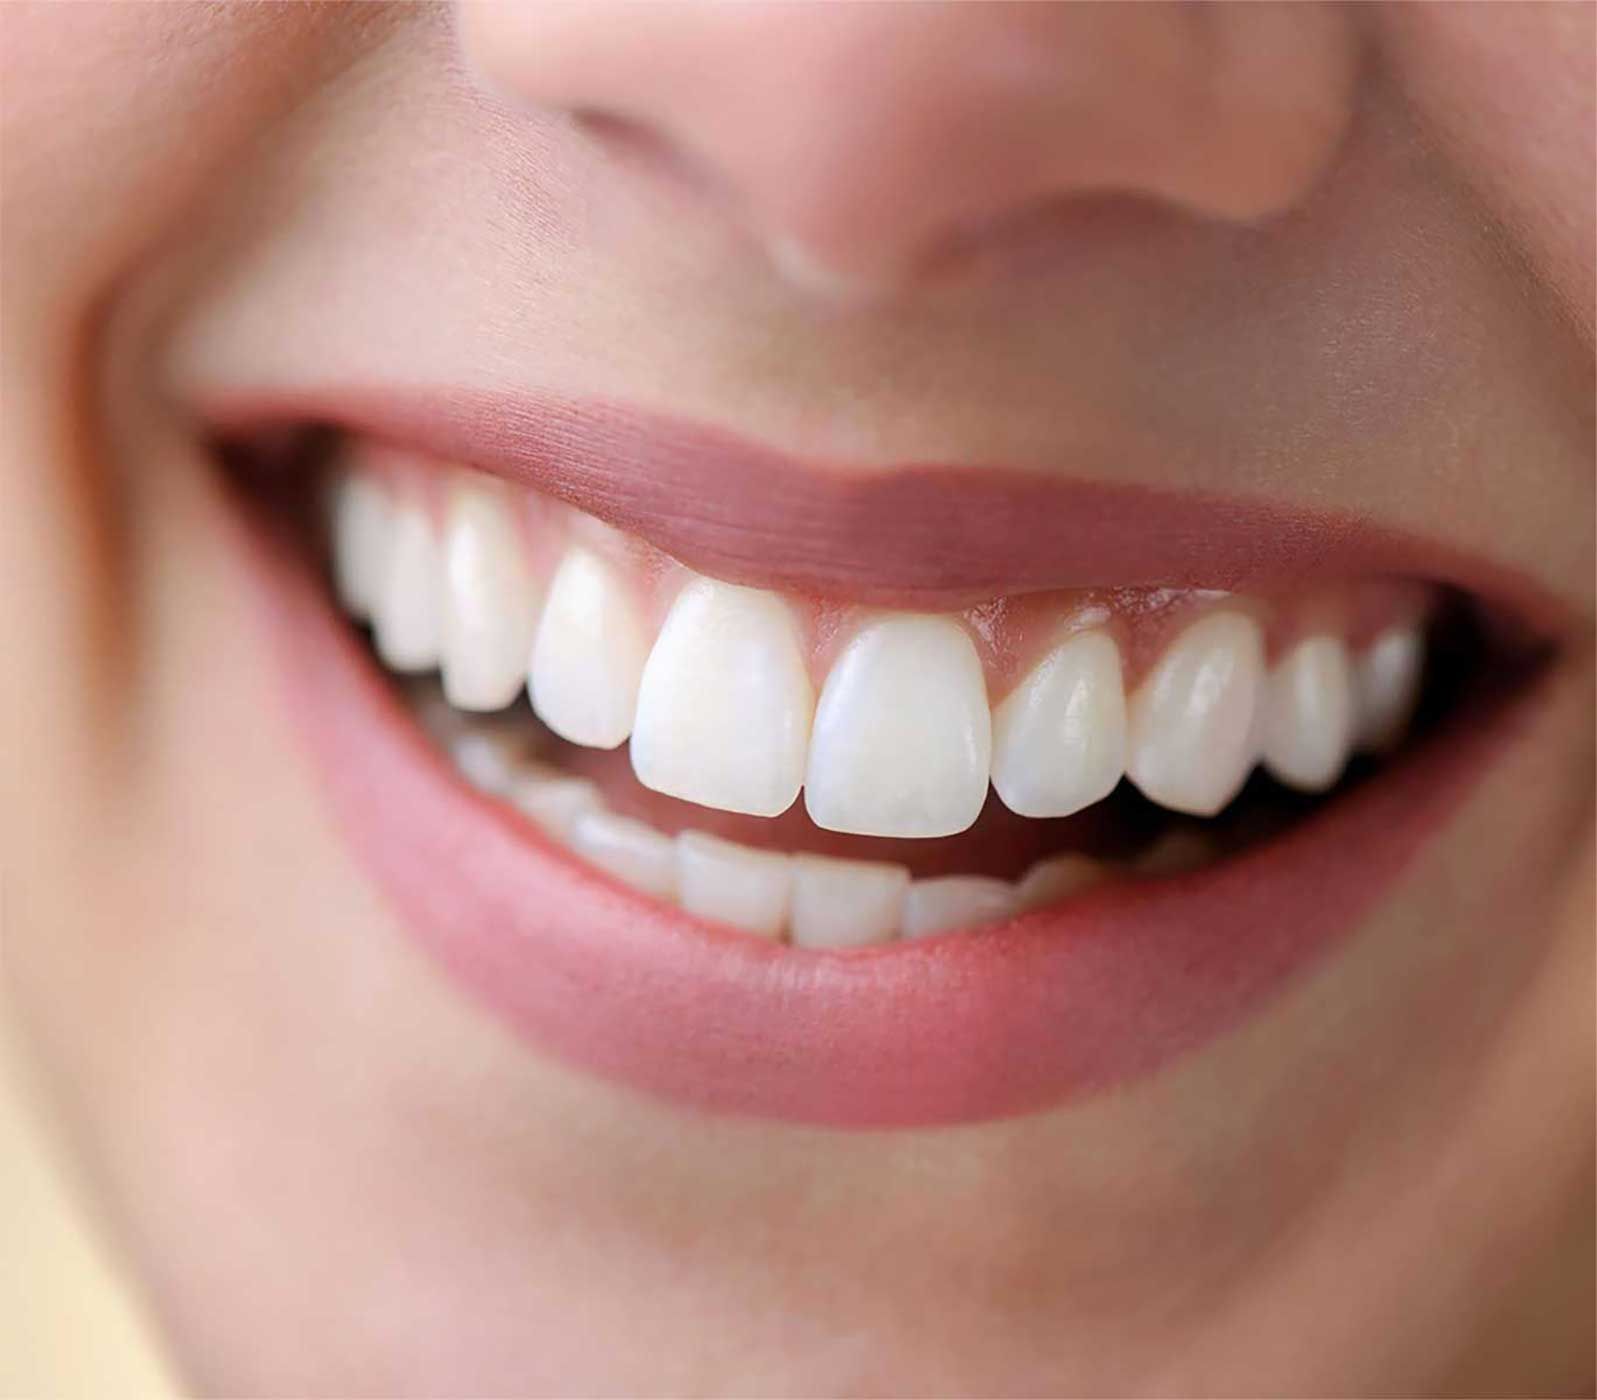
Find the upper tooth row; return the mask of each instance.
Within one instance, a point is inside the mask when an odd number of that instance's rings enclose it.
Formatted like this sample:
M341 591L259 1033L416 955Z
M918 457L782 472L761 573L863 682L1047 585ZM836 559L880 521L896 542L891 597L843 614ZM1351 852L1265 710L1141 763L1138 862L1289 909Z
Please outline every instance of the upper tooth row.
M631 589L601 554L578 543L567 548L541 600L510 505L486 479L452 483L439 534L423 501L391 493L377 478L353 473L341 477L333 511L335 575L347 608L373 620L379 653L397 671L442 668L445 694L457 708L488 710L510 704L525 684L544 724L573 743L609 748L631 739L631 763L645 786L701 805L766 817L787 810L802 788L810 817L823 828L866 835L928 837L958 833L977 819L990 784L1017 814L1064 816L1106 796L1124 774L1155 802L1179 811L1209 816L1228 804L1259 759L1284 782L1317 791L1334 784L1353 749L1389 744L1406 722L1418 688L1424 647L1417 627L1393 628L1354 659L1338 636L1302 639L1267 671L1261 627L1243 610L1213 610L1185 629L1127 700L1117 641L1102 629L1065 634L998 705L990 709L982 664L966 628L947 616L884 612L866 623L843 648L816 696L790 608L775 594L698 577L681 589L652 643Z

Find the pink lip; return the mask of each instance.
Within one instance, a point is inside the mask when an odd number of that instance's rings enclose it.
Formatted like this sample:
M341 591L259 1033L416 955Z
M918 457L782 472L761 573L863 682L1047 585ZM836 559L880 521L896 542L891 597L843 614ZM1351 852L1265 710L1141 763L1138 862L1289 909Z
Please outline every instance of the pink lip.
M1394 770L1342 797L1288 834L1196 875L1105 889L990 931L847 952L799 950L720 930L619 887L548 842L513 813L468 790L431 746L331 608L290 544L256 511L229 512L270 636L283 660L288 696L350 839L405 924L456 980L536 1045L600 1075L699 1109L838 1126L901 1126L975 1121L1037 1109L1146 1074L1218 1036L1261 1007L1282 984L1348 935L1477 778L1539 687L1465 707ZM945 573L919 559L913 529L883 552L895 589L974 587L979 552L957 548ZM598 491L621 519L656 497L637 477L577 477L589 505ZM1200 538L1216 517L1206 505L1182 535L1189 547L1172 570L1194 567L1215 545ZM849 520L854 488L834 482L797 491L800 512L835 491ZM699 530L705 551L730 551L737 529L712 517ZM536 477L544 469L542 452L518 437L513 474ZM790 479L779 478L772 503L742 501L742 514L785 510ZM1018 567L1033 578L1044 554L1027 545ZM789 549L776 566L801 573L809 556ZM601 450L564 439L563 462ZM878 510L894 489L880 482L866 491ZM675 458L678 485L705 469ZM1109 531L1147 557L1132 528ZM451 454L477 463L483 451Z
M699 571L736 582L889 606L953 609L999 596L1056 588L1144 585L1264 592L1313 580L1390 574L1448 584L1489 597L1523 626L1551 630L1567 622L1560 604L1522 574L1411 534L1379 528L1358 517L1178 490L1061 478L1049 474L928 464L879 469L799 459L714 428L607 404L460 391L416 391L366 387L277 394L240 392L212 396L201 406L206 423L226 434L289 421L323 421L404 448L500 473L640 536Z

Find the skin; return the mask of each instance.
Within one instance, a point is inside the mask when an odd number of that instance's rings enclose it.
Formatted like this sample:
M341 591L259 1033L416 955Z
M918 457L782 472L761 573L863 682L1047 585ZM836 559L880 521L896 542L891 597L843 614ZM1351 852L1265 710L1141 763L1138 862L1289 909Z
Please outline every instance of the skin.
M1593 976L1593 8L1587 4L1179 10L1154 7L503 8L30 6L1 10L5 214L0 636L13 670L0 698L6 995L59 1121L192 1386L206 1392L1583 1394L1592 1386ZM1355 510L1516 569L1557 602L1558 666L1522 733L1346 949L1250 1024L1147 1082L1049 1114L934 1133L850 1134L691 1116L571 1072L510 1038L425 965L345 849L289 723L233 564L187 404L208 387L366 376L612 396L847 460L996 462Z

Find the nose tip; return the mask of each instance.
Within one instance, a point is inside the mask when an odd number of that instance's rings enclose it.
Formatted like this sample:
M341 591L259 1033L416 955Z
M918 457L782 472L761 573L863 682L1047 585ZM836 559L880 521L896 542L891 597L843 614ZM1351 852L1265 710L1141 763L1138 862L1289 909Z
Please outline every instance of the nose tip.
M1289 209L1315 185L1337 149L1348 119L1357 62L1353 19L1338 5L1290 1L1239 6L1159 0L1136 4L635 5L588 0L581 4L467 4L459 25L467 57L488 80L526 103L612 119L709 177L698 184L764 243L778 269L798 285L839 296L902 282L950 246L968 250L1014 219L1069 198L1108 193L1146 196L1209 219L1255 220Z

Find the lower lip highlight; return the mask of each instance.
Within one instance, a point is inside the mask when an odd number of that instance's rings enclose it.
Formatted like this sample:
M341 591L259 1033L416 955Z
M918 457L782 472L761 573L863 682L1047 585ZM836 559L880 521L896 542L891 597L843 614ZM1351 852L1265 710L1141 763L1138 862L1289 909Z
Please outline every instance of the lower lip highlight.
M1403 764L1262 847L1190 876L1105 888L986 932L837 952L799 950L712 927L612 883L458 780L333 612L291 547L263 520L239 529L241 554L286 676L289 701L352 843L403 922L450 975L533 1043L570 1063L641 1091L702 1110L841 1127L902 1127L979 1121L1042 1109L1152 1072L1240 1023L1296 972L1346 936L1480 774L1507 729L1506 716L1457 715Z

